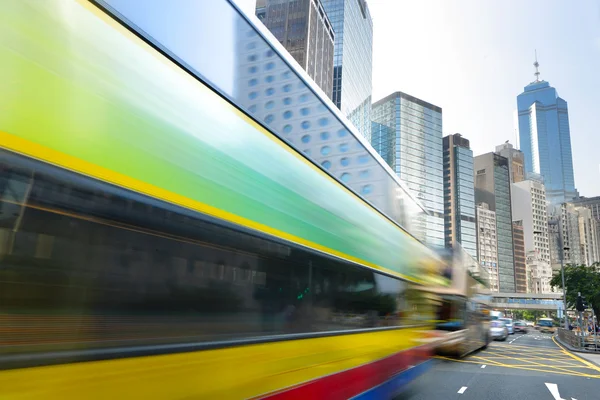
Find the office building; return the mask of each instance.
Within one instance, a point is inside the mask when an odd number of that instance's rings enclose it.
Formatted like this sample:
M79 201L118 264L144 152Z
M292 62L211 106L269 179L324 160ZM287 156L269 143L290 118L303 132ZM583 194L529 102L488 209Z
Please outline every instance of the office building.
M450 248L455 247L456 243L460 243L465 251L472 257L477 259L477 245L475 201L474 192L473 153L469 146L469 140L458 134L443 137L443 154L444 208L445 238L445 247Z
M433 247L444 247L444 206L443 181L442 108L401 92L396 92L373 104L372 112L374 133L373 146L401 179L406 183L408 187L428 211L429 215L422 216L421 227L426 232L426 243Z
M514 252L515 274L515 285L517 293L527 293L526 261L526 257L524 241L523 221L513 221L513 242Z
M593 218L595 219L597 228L596 233L596 238L598 238L598 243L597 252L600 256L600 196L592 197L590 198L582 196L583 197L578 197L572 200L572 203L577 206L585 207L591 210Z
M518 221L522 224L525 252L527 256L527 269L536 279L534 286L537 291L533 293L545 293L550 287L549 283L552 277L552 270L550 262L550 251L546 195L544 186L540 181L526 180L511 185L511 201L513 221Z
M334 31L320 0L258 0L256 6L256 15L323 91L328 97L332 98L333 86Z
M488 153L474 157L475 185L475 203L487 203L490 209L496 213L496 229L498 260L498 279L500 292L515 292L515 272L513 242L510 183L508 159L495 153Z
M575 207L578 214L579 241L580 245L580 255L582 264L591 265L596 262L600 262L600 255L598 251L597 224L595 219L593 218L591 210L585 207Z
M527 275L527 292L537 294L554 293L553 289L550 284L552 273L552 269L549 274L547 270L548 268L547 263L541 260L538 254L533 251L527 253L526 261Z
M524 153L526 174L532 172L542 175L545 186L548 200L555 205L576 198L578 193L575 187L572 156L568 109L567 102L559 96L556 89L550 86L548 82L539 79L538 62L533 63L536 67L535 80L526 86L523 92L517 96L519 142L520 150Z
M490 210L488 203L478 203L476 210L477 217L476 220L478 243L478 259L480 264L488 271L490 288L492 292L499 292L498 269L498 257L497 246L496 223L496 213Z
M236 58L234 67L235 77L232 95L238 105L253 118L266 127L279 138L378 209L421 241L425 241L425 233L427 226L422 223L423 210L408 189L390 169L381 165L371 146L367 145L359 134L350 129L337 118L337 110L332 111L321 96L317 94L298 75L273 49L245 20L239 19L236 28ZM298 184L311 184L299 180ZM264 160L276 164L275 160Z
M579 214L576 209L576 206L572 203L566 203L556 204L548 203L547 209L549 228L549 243L551 263L553 271L560 271L562 260L565 265L570 264L576 264L578 265L582 263L579 229Z
M500 155L508 159L509 163L509 170L511 181L511 183L515 183L523 181L525 179L524 164L524 154L519 150L514 148L508 141L503 144L496 146L495 152Z
M333 101L336 105L348 118L365 138L370 142L371 126L372 82L373 23L366 0L321 0L329 19L332 23L335 35L333 82Z

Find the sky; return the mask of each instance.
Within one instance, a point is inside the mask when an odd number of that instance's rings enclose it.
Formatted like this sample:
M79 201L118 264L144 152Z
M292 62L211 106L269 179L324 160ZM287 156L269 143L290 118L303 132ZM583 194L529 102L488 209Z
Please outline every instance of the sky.
M441 107L443 111L443 135L458 133L469 139L475 155L494 151L496 145L509 141L517 145L515 123L516 96L535 78L533 64L537 50L541 79L548 81L568 103L576 189L585 197L600 196L600 0L580 0L573 2L558 0L367 0L374 23L373 69L373 102L399 90ZM253 12L255 0L235 0L243 9Z
M373 74L373 101L399 90L442 107L444 134L460 133L470 140L475 155L493 151L495 146L509 140L516 143L515 119L516 97L526 85L535 79L533 63L537 49L541 78L549 82L568 103L576 188L585 196L600 196L600 0L581 0L574 2L555 0L417 0L367 0L372 14L374 27Z

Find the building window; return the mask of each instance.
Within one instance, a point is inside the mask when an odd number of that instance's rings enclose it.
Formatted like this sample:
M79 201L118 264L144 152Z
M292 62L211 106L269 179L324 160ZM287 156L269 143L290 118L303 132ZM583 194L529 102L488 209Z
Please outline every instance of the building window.
M349 158L345 157L344 157L340 159L340 164L345 167L349 165L350 163L350 162Z
M310 142L311 138L310 135L304 135L303 137L302 135L301 141L306 144Z
M343 173L340 178L342 182L347 183L349 182L351 178L351 174L349 173Z
M331 152L331 147L327 146L323 146L321 149L321 154L325 156L330 154Z

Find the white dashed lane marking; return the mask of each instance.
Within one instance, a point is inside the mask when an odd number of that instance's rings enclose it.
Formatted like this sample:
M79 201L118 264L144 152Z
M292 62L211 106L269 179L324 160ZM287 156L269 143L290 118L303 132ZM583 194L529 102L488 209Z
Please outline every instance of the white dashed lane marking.
M468 389L466 388L468 387L464 386L456 393L461 394L462 394Z

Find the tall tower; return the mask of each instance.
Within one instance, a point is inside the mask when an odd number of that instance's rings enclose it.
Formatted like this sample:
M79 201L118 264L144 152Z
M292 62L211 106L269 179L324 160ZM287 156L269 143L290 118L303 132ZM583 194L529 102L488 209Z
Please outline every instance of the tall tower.
M554 204L569 201L579 194L575 188L568 111L567 102L558 96L556 89L550 86L548 82L539 79L539 65L536 55L535 68L535 80L526 86L523 92L517 96L518 122L520 149L524 154L525 162L525 173L538 173L543 177L548 200Z
M469 140L458 134L443 136L444 203L445 246L452 249L456 243L460 243L466 252L477 260L477 241L474 186L473 153L470 147Z
M333 101L336 105L348 118L365 138L370 142L371 128L372 78L373 24L366 0L321 0L329 19L332 23L335 35L333 82Z
M488 153L474 157L475 185L475 200L477 204L487 203L490 210L495 212L497 252L499 257L497 264L499 292L515 292L515 270L513 240L513 232L511 205L510 177L508 159L495 153Z
M425 231L425 243L433 248L444 248L444 218L442 112L441 108L402 92L395 92L373 104L372 113L372 145L421 202L430 214L423 216L418 226Z
M334 37L333 27L324 11L321 0L258 0L256 6L256 15L323 91L328 97L332 98L333 86L333 71Z

